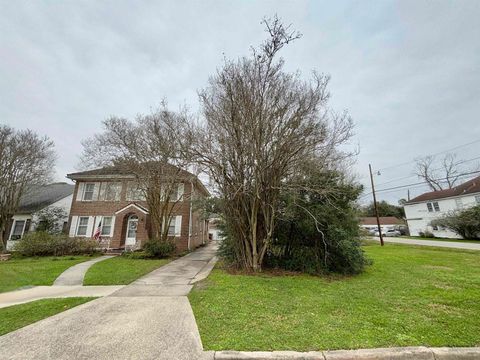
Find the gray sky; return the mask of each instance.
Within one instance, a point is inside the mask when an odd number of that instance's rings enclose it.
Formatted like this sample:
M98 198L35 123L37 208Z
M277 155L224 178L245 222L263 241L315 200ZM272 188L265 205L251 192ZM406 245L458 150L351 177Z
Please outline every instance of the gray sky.
M18 1L0 0L0 121L16 128L31 128L54 139L58 153L57 180L63 180L66 173L74 171L82 148L80 141L101 130L101 121L111 114L130 117L156 107L164 97L174 107L185 103L195 110L198 106L197 92L221 63L223 56L233 58L248 54L250 46L259 44L265 37L260 19L275 13L303 33L303 37L282 52L288 70L300 69L306 78L312 69L331 75L332 107L339 111L347 109L356 123L356 134L351 146L359 146L360 152L355 169L363 183L368 184L368 162L378 169L386 168L376 178L378 189L419 182L412 174L412 160L418 156L436 153L470 143L455 150L459 158L467 160L480 156L480 0L438 1L184 1ZM395 202L406 195L406 188L398 191L381 193L380 198ZM421 193L425 188L411 187L412 196ZM479 162L472 161L464 164L467 169Z

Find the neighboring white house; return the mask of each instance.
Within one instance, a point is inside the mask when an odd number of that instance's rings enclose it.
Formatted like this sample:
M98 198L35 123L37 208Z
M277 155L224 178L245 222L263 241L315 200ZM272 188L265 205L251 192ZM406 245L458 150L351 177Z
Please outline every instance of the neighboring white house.
M222 232L219 228L219 224L220 225L222 220L221 219L218 215L214 214L209 217L208 230L208 235L210 240L219 241L219 240L223 240L223 236Z
M54 183L46 185L32 187L20 200L18 210L12 218L4 236L7 236L7 249L11 249L15 243L16 240L21 239L24 234L29 231L34 231L38 218L36 214L41 210L52 207L58 207L63 209L67 215L66 219L61 219L59 223L60 228L66 226L72 201L74 186L66 183Z
M447 213L480 204L480 177L475 178L453 188L449 189L425 193L407 202L404 206L406 218L411 236L419 236L421 232L430 231L435 237L456 238L461 238L461 236L443 227L431 226L431 221L439 218Z

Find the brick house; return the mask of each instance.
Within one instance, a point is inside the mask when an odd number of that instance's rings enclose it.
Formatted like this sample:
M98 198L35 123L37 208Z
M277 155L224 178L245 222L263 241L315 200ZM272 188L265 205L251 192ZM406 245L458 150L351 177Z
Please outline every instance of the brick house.
M75 182L75 187L73 195L68 226L70 237L94 237L96 229L100 228L102 246L113 249L140 248L150 236L150 219L148 207L143 192L139 191L135 176L120 167L106 167L104 168L68 174L67 177ZM193 249L208 241L208 221L200 219L199 211L194 209L192 202L196 199L209 196L209 192L196 176L186 171L181 171L175 198L172 220L169 225L169 234L175 242L178 251Z

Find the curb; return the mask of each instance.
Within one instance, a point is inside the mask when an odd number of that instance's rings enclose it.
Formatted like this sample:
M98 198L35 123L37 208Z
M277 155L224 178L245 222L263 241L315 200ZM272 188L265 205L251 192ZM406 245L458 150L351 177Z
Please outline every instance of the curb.
M190 282L189 284L194 284L207 278L210 273L213 269L215 265L218 260L217 256L214 256L195 276Z
M476 360L480 359L480 347L462 348L450 348L446 347L438 348L432 348L420 346L418 347L380 348L374 349L344 350L310 352L280 351L266 352L221 351L215 351L213 358L216 360Z

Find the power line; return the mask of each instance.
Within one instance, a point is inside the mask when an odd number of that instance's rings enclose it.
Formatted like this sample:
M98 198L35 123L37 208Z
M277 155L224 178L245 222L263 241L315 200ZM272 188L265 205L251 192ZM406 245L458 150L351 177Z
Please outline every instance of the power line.
M423 182L420 182L404 185L388 188L376 190L377 194L379 192L385 192L389 190L402 189L402 188L411 187L415 186L428 184L429 183L425 181L421 181ZM465 173L457 175L458 178L474 174L480 173L480 171L472 171L474 172ZM449 179L446 177L444 178L434 179L434 181L439 181ZM368 193L361 197L366 196L372 194L372 191Z
M426 156L434 156L449 152L460 148L474 144L480 142L480 139L477 139L477 140L464 144L456 146L456 147L446 150L432 154ZM393 168L410 164L416 160L412 160L407 162L406 162L395 165L394 165L374 170L376 171L380 171L389 169Z
M376 185L379 186L391 183L397 181L413 177L417 176L419 175L414 174L412 175L411 175L399 178L396 178L392 180L378 184ZM459 161L459 162L454 165L459 165L472 161L480 159L480 156L476 157L471 159ZM439 168L434 169L431 171L436 171L444 169L441 167Z

